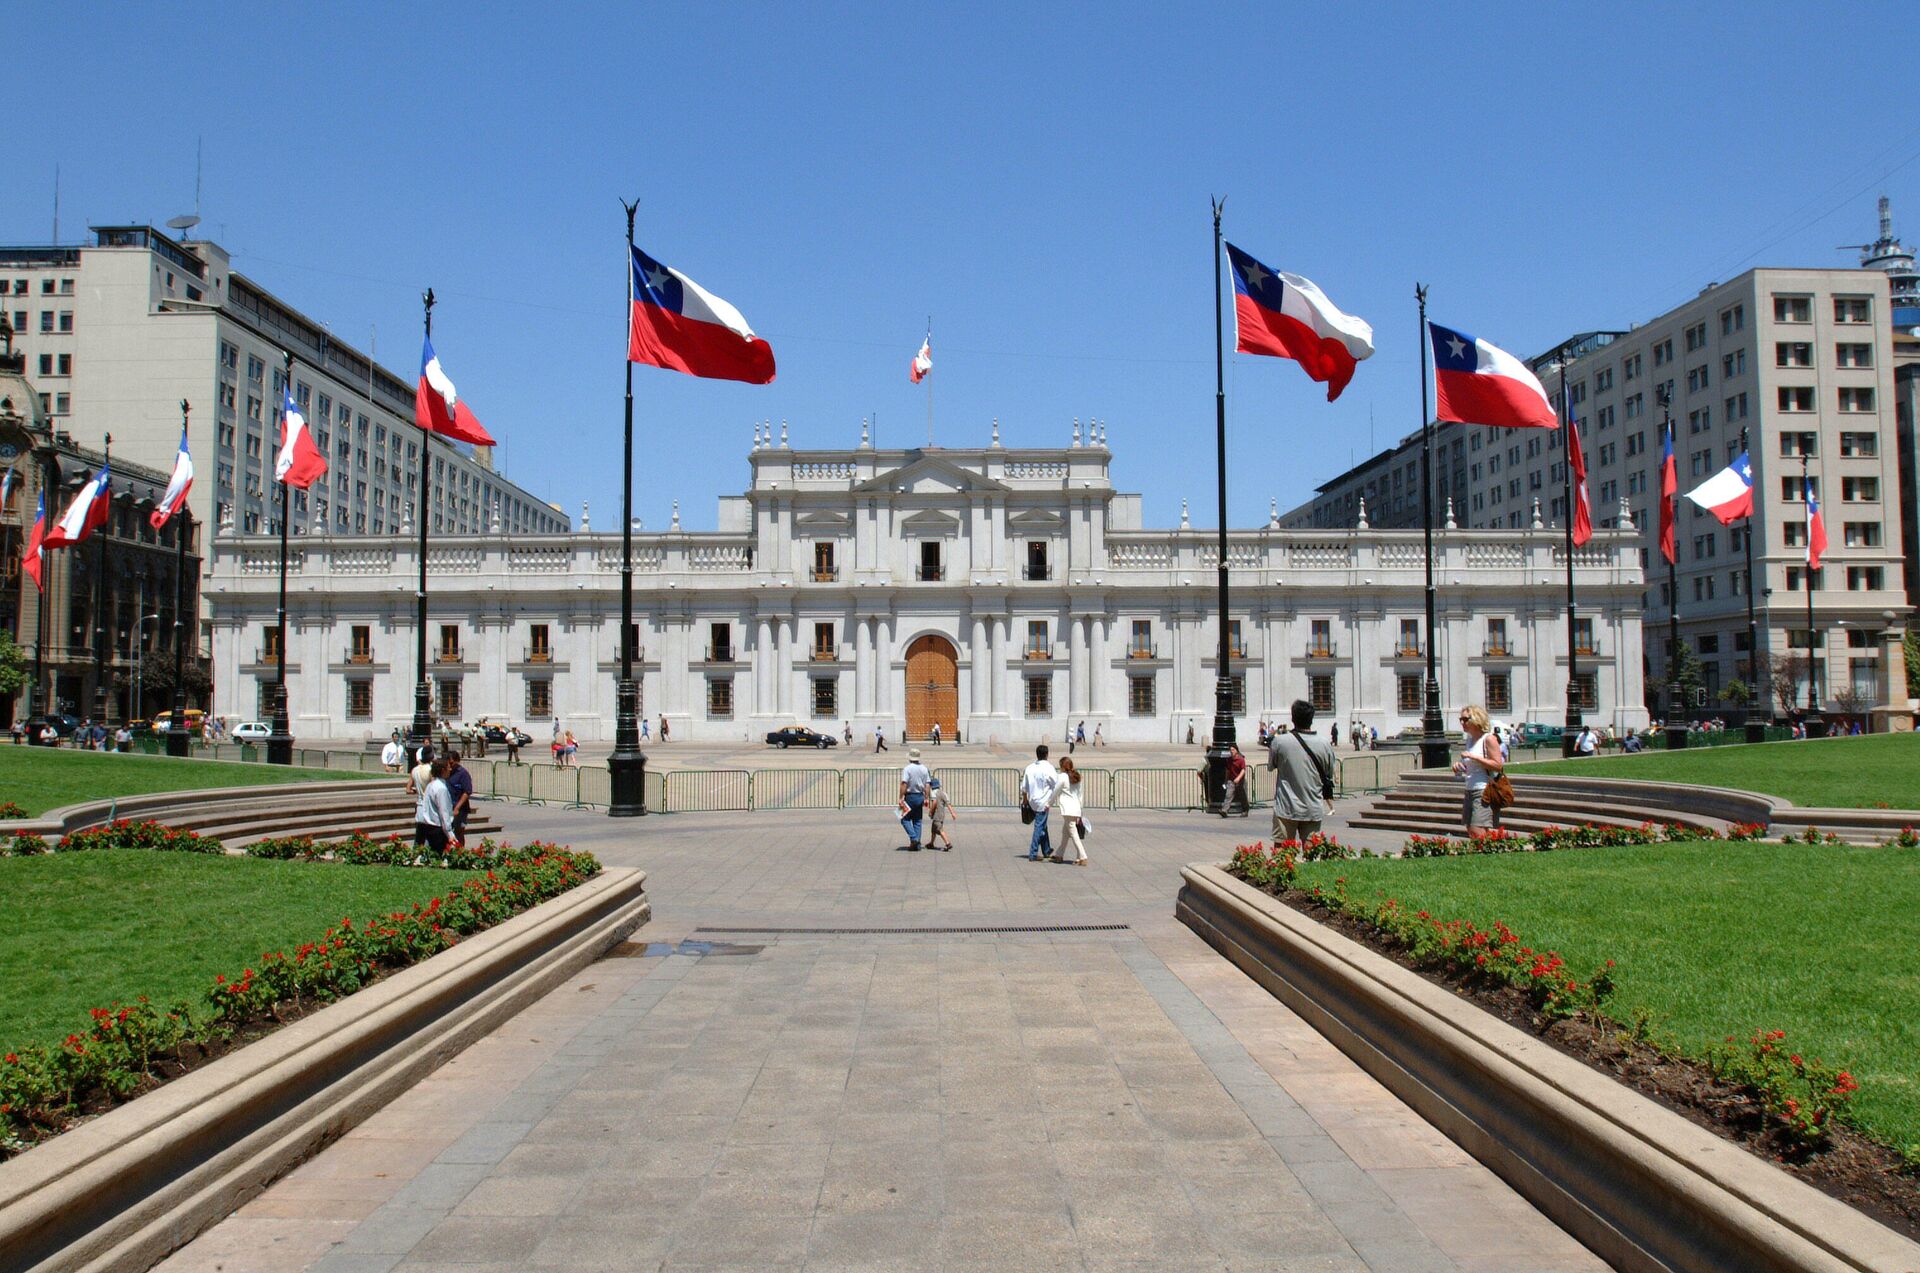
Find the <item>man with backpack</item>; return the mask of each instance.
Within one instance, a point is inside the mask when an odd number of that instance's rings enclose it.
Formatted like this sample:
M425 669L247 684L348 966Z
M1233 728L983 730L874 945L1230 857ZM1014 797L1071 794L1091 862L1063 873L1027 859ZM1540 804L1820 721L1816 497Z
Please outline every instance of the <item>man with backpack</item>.
M1301 842L1320 832L1324 817L1332 812L1336 759L1330 744L1310 732L1315 713L1311 703L1296 699L1291 706L1292 729L1275 731L1270 745L1269 765L1277 773L1273 810L1273 840L1276 844L1288 840Z

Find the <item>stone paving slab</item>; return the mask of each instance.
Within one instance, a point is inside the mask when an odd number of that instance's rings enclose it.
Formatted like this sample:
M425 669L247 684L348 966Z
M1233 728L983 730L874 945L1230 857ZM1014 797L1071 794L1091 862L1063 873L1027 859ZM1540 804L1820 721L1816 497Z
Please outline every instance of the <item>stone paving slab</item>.
M954 855L897 852L883 818L870 815L685 815L630 824L562 810L502 808L512 838L551 837L649 870L656 917L634 943L587 969L161 1265L162 1269L332 1272L461 1269L1045 1269L1598 1270L1604 1266L1170 917L1180 864L1227 853L1248 825L1187 815L1107 814L1087 868L1026 864L1018 819L985 820ZM1094 922L1126 925L1111 931L934 932L959 927L1018 929ZM886 933L748 932L744 929L888 928Z

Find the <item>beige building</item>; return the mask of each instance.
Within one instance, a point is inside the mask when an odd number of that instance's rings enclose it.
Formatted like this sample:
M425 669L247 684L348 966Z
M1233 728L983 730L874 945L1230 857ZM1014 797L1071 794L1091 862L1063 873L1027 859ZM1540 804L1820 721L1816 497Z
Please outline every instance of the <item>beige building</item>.
M413 423L414 376L397 376L229 266L228 254L213 242L177 240L148 226L96 227L87 246L0 247L0 310L7 314L49 420L89 445L111 430L117 455L169 471L180 440L180 400L192 403L190 443L197 471L190 499L196 521L257 533L277 532L279 502L272 472L284 386L283 353L294 354L293 391L328 458L331 471L309 491L291 493L294 533L394 534L415 521L423 433ZM491 455L435 438L432 442L432 528L451 533L507 532L554 533L570 529L569 519L494 471ZM395 339L411 366L419 334Z

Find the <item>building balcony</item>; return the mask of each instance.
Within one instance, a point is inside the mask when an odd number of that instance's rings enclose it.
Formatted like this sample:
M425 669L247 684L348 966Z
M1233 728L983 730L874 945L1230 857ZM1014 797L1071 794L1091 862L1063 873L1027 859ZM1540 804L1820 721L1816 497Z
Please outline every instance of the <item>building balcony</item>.
M944 571L938 566L933 567L921 566L916 573L916 578L923 582L938 582L944 580Z
M530 664L550 664L553 660L553 655L550 647L524 647L523 662Z
M1596 643L1590 640L1582 641L1576 640L1574 647L1574 653L1579 657L1599 657L1600 650Z
M1305 654L1308 659L1329 659L1337 657L1337 649L1331 644L1310 643L1306 648Z
M374 661L373 653L369 647L351 647L346 650L342 661L349 665L371 665Z
M1158 657L1157 649L1151 645L1146 646L1134 645L1127 650L1127 658L1135 660L1150 660Z
M1030 564L1023 569L1022 577L1027 581L1049 581L1052 577L1052 573L1049 567L1042 565L1034 565Z
M731 663L736 661L736 649L730 645L710 645L705 649L703 661L707 663Z
M840 576L838 569L833 567L829 567L824 569L816 568L811 572L811 581L824 583L837 582Z
M1029 661L1044 661L1051 660L1054 656L1050 647L1029 647L1023 651L1023 659Z
M1489 640L1483 645L1483 654L1488 657L1499 658L1514 657L1514 652L1506 642Z
M1413 643L1401 642L1396 645L1393 656L1398 659L1419 659L1424 655L1418 642Z
M277 666L280 661L280 655L278 651L264 648L259 651L256 660L256 664L267 666Z
M837 650L832 648L815 648L809 651L809 661L818 663L839 661L839 654Z

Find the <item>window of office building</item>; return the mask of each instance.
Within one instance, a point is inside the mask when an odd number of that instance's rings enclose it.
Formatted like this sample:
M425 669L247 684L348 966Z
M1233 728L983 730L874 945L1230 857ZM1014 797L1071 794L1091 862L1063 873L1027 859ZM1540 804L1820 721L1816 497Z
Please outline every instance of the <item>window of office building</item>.
M1867 297L1835 296L1834 301L1834 317L1837 324L1861 324L1870 323L1872 319L1871 299Z
M942 579L941 560L941 546L937 540L924 540L920 545L918 578L922 581L938 581Z
M1849 566L1846 570L1846 585L1848 590L1857 591L1878 591L1884 587L1884 572L1881 566Z
M1398 710L1404 714L1413 714L1422 711L1423 689L1422 677L1415 675L1401 675L1396 678Z
M1744 329L1744 304L1738 304L1725 311L1720 316L1722 335L1729 336Z
M526 681L526 714L529 719L546 719L552 716L552 680L543 677Z
M1156 714L1155 701L1155 677L1151 675L1129 676L1129 714L1135 717L1150 717Z
M1026 657L1031 658L1043 658L1048 657L1050 650L1047 620L1029 620L1027 626Z
M1418 619L1402 618L1399 624L1399 634L1396 653L1402 656L1417 656L1420 652L1420 623Z
M1835 346L1837 365L1843 368L1869 368L1873 366L1872 345L1865 343L1840 343Z
M1025 711L1028 716L1051 716L1051 678L1047 676L1032 676L1025 678Z
M1877 435L1871 432L1841 432L1839 441L1840 455L1845 458L1869 458L1877 456Z
M1593 621L1592 617L1582 616L1574 619L1574 643L1577 654L1592 654L1596 652L1594 637Z
M366 720L372 717L372 684L370 680L359 678L346 681L347 695L347 717L351 720Z
M1315 619L1310 621L1309 655L1328 656L1332 654L1331 621L1327 619Z
M813 579L817 582L828 582L837 579L834 542L829 541L816 541L813 546Z
M811 680L812 692L811 697L813 717L835 718L838 714L837 701L837 677L816 677Z
M816 622L813 626L813 657L816 661L833 660L838 653L833 622Z
M727 623L710 623L710 637L707 655L708 661L719 662L730 662L733 658L733 650L731 640L731 625Z
M1844 522L1843 541L1845 546L1850 548L1879 547L1882 543L1882 528L1879 522Z
M552 651L550 633L550 625L543 623L529 625L529 641L526 656L528 662L546 663L552 660Z
M1811 322L1811 298L1806 296L1774 296L1773 301L1775 323L1785 323L1802 324Z
M1814 390L1811 386L1779 386L1777 390L1777 409L1782 412L1810 412L1815 409Z
M1313 675L1308 677L1308 700L1318 714L1335 711L1334 678L1330 675Z
M1879 498L1879 479L1875 477L1842 477L1842 501L1847 502L1876 502Z
M1131 622L1131 635L1129 649L1129 658L1152 658L1153 650L1150 620L1136 619Z
M1872 412L1875 408L1875 393L1872 387L1848 387L1842 386L1837 389L1838 409L1843 412Z

